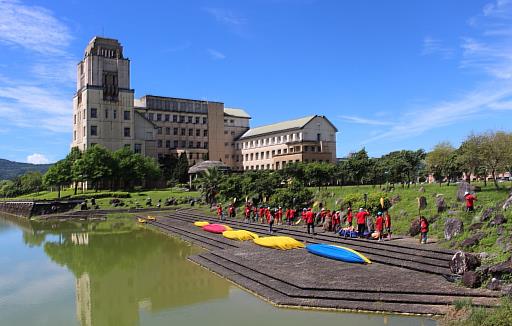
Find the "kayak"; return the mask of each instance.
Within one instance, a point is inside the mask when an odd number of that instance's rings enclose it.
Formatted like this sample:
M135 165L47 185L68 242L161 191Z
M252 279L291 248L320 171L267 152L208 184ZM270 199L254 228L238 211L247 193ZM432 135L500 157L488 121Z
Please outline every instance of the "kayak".
M251 240L255 239L259 237L258 235L252 232L245 230L234 230L230 231L224 231L222 234L224 237L233 240L244 241Z
M203 227L210 224L209 222L205 221L198 221L194 222L194 225L199 227Z
M253 242L261 246L276 249L286 250L300 248L304 248L304 243L300 242L293 238L285 236L269 236L267 237L261 237L253 240Z
M328 258L342 261L352 263L370 264L371 262L368 258L356 251L352 249L346 247L324 244L312 244L306 246L307 251L316 255Z
M219 224L209 224L204 226L201 228L205 231L212 233L220 234L224 232L225 231L229 231L233 229L229 227L230 226Z
M147 216L147 220L150 221L156 221L156 217L152 216Z
M143 218L137 218L137 221L140 223L147 223L147 220Z

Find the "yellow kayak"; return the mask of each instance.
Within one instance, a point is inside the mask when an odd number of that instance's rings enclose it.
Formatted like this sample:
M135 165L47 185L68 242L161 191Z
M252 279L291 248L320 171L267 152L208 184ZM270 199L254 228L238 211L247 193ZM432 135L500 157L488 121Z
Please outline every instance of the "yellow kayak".
M140 223L147 223L147 220L143 218L137 218L137 221Z
M303 248L306 246L302 243L293 238L284 236L270 236L268 237L262 237L252 240L258 245L270 248L285 250L293 249L298 248Z
M255 233L245 230L231 230L229 231L224 231L222 234L224 237L232 240L236 240L243 241L252 240L260 237Z
M156 221L156 217L152 216L147 216L146 220L147 219L149 221Z
M210 224L209 222L203 221L198 221L194 222L194 225L200 227L202 227Z

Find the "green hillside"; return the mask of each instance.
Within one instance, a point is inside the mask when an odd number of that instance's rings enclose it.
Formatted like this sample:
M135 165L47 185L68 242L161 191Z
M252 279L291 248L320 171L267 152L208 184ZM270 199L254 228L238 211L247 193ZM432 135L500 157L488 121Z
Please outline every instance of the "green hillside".
M23 174L30 171L38 171L42 173L46 172L46 170L53 164L35 164L16 162L3 159L0 159L0 180L11 179L15 177Z

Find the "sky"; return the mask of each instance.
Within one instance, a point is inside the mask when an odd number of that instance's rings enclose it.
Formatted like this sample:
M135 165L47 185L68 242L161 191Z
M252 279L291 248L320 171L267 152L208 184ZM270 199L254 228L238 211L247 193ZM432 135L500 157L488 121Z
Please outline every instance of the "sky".
M438 0L420 1L400 0L378 1L356 0L270 0L220 1L216 0L158 1L0 0L0 158L24 162L39 163L56 162L68 153L71 141L72 98L76 89L76 65L83 57L86 44L96 35L119 39L124 47L124 55L131 59L131 84L137 98L147 94L219 101L230 107L244 108L252 117L251 127L314 114L325 115L337 128L337 157L365 148L370 156L377 157L394 150L422 148L429 151L439 142L448 141L457 147L469 134L495 130L511 131L512 103L512 0Z

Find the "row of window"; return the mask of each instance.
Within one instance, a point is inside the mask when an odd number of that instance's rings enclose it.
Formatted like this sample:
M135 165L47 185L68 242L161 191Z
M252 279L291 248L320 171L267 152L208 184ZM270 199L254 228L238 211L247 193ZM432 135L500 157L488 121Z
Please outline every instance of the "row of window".
M112 114L112 119L115 120L117 119L117 109L105 109L104 112L104 118L109 120L110 114ZM96 108L90 108L89 113L90 111L90 118L93 119L97 119L98 117L98 109ZM74 124L78 123L77 122L77 117L80 121L84 116L85 119L86 114L86 110L83 110L83 115L82 117L81 111L78 111L78 116L75 114L73 118L74 120ZM123 112L123 119L126 120L131 120L131 112L127 110L126 110L124 111Z
M208 137L208 130L205 129L201 131L201 129L195 129L195 133L193 128L189 128L188 131L188 136L193 136L200 137L201 135L204 137ZM187 134L187 129L185 128L173 128L173 135L177 135L186 136ZM162 135L164 130L164 128L160 127L156 130L158 135ZM167 135L171 135L171 128L166 126L165 130L165 134Z
M282 144L284 142L294 141L298 141L302 140L302 133L294 133L290 134L255 140L244 142L243 143L242 148L245 149L258 147L263 146L278 144Z
M208 154L206 153L186 153L187 158L190 159L200 159L207 160L208 158ZM175 153L169 154L158 153L157 155L159 160L165 157L173 157L178 158L180 154Z
M188 141L188 142L184 140L181 141L175 140L171 143L171 141L166 139L165 144L165 148L171 149L184 148L191 148L202 149L200 148L208 149L208 142L198 142ZM158 140L157 143L157 147L159 148L163 148L164 146L164 141L162 140Z
M201 121L201 117L197 116L172 115L172 122L201 124L199 123L202 121L202 124L207 124L207 117L202 117ZM171 115L169 114L153 113L146 113L145 117L149 120L152 121L161 121L170 122L171 120Z
M90 131L89 135L92 136L98 136L98 126L92 125L90 127ZM131 137L131 129L130 127L126 127L124 128L123 129L123 136L126 137ZM74 132L74 140L76 140L77 136L76 129ZM86 127L83 127L83 134L86 135Z
M274 169L274 164L263 164L259 165L255 165L245 166L244 169L247 170L257 170ZM276 162L275 165L275 169L285 168L286 164L290 164L296 162L300 162L300 160L287 160L289 161L284 161ZM324 162L325 161L321 160L317 160L319 161L313 159L311 162L320 162L320 163ZM309 163L309 160L304 160L305 163ZM328 160L324 160L326 161L325 162L329 162Z

